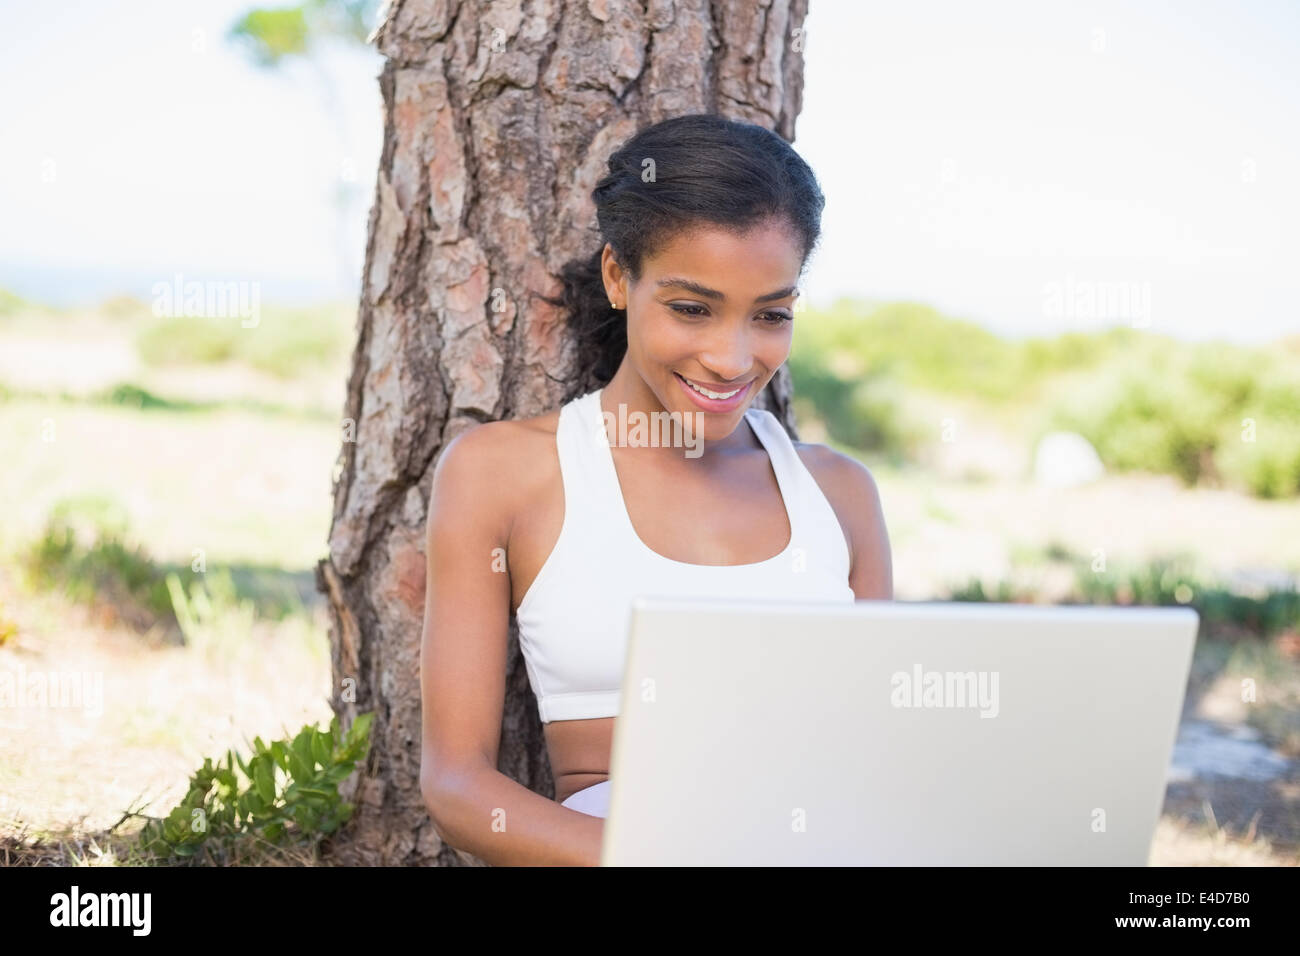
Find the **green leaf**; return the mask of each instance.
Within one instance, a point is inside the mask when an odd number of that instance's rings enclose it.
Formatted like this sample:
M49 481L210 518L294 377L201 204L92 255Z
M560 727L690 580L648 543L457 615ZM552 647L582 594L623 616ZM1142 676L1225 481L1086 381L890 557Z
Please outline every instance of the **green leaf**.
M290 768L290 772L296 781L301 780L309 780L312 776L312 768L309 763L305 763L296 751L291 751L288 756Z
M306 56L311 40L312 33L304 4L294 7L250 10L229 29L228 37L242 46L256 65L264 67L275 67L285 58Z
M282 741L276 741L271 744L271 752L277 764L283 769L289 771L288 754L289 752Z
M328 766L332 753L332 738L324 732L316 731L311 734L311 748L314 759L323 766Z
M302 795L330 800L337 798L337 794L335 791L316 787L299 787L298 792Z
M346 739L349 745L354 745L364 741L368 741L374 714L371 711L358 715L348 730Z
M302 830L306 832L311 832L316 830L319 819L319 815L317 811L306 805L298 805L294 811L294 818Z
M305 727L297 734L292 743L292 749L307 767L309 771L314 768L314 757L312 751L313 730L309 727Z
M352 773L354 768L349 764L340 764L330 768L324 773L323 778L324 782L334 785L336 785L344 780Z
M273 775L265 762L258 762L254 770L254 783L259 797L268 804L274 800L275 790Z

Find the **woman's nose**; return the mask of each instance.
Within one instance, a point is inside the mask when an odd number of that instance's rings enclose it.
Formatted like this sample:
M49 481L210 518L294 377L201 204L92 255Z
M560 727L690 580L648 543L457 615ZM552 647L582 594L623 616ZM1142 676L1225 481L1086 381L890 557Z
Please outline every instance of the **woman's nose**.
M710 343L710 348L700 354L699 359L701 365L723 383L741 379L753 366L753 353L746 330L735 332L725 333L717 340Z

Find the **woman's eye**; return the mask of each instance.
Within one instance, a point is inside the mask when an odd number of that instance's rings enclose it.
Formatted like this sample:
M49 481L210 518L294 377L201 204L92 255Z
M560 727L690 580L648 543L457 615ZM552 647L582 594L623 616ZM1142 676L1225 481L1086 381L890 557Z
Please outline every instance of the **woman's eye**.
M792 316L782 312L769 312L760 313L760 318L766 323L777 327L792 320ZM703 307L691 305L670 305L669 308L678 313L695 317L706 313Z

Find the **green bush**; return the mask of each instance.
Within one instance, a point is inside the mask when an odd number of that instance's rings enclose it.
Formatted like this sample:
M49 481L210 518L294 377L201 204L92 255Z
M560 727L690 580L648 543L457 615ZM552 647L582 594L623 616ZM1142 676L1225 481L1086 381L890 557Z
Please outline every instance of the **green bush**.
M1242 439L1243 428L1229 426L1214 457L1221 474L1231 482L1245 488L1258 497L1276 499L1289 498L1300 495L1300 422L1290 418L1262 416L1254 419L1253 442Z
M238 317L199 317L181 316L157 318L150 322L137 334L136 347L143 361L153 365L210 363L239 361L282 378L290 378L308 369L334 361L344 355L349 344L351 311L342 304L296 309L270 308L261 310L256 326L245 328Z
M1273 498L1295 494L1300 481L1300 377L1287 367L1274 364L1265 352L1215 343L1181 346L1148 340L1121 364L1112 367L1059 405L1051 416L1053 426L1077 430L1093 443L1106 466L1115 470L1140 470L1177 475L1188 486L1207 479L1225 479L1257 495ZM1257 438L1253 444L1242 440L1244 418L1255 418Z
M808 402L836 441L852 448L888 453L893 459L910 456L925 437L911 420L912 397L954 396L984 406L976 411L1014 420L1016 409L1042 408L1024 436L1027 442L1049 430L1074 430L1088 438L1110 471L1136 470L1175 475L1188 485L1224 480L1261 497L1286 497L1300 493L1300 338L1275 343L1265 350L1213 342L1192 344L1120 325L1097 333L1068 332L1054 337L1007 341L972 323L953 319L917 303L869 304L842 299L826 311L808 312L797 320L790 364L797 399ZM1241 440L1242 420L1254 418L1260 437L1253 443Z
M914 303L893 303L867 308L853 302L840 302L827 312L809 313L799 320L792 356L824 366L836 355L846 367L857 367L859 374L893 378L904 384L999 397L1017 390L1015 349L977 324L946 318L930 307Z
M1127 346L1137 333L1122 328L1099 335L1071 333L1052 339L1031 339L1021 342L1005 341L974 323L948 318L928 306L906 302L870 305L843 299L827 311L809 312L799 319L789 363L797 397L808 401L832 438L848 447L885 453L896 460L912 455L927 433L908 412L907 391L916 390L999 403L1015 400L1029 401L1040 384L1055 373L1089 367Z
M1167 606L1182 605L1194 607L1201 616L1202 624L1244 631L1265 637L1300 626L1300 593L1293 589L1272 589L1260 596L1239 593L1221 584L1202 579L1196 572L1191 558L1187 555L1156 560L1142 565L1118 565L1101 572L1094 572L1089 561L1075 560L1075 585L1079 600L1084 603L1104 605Z
M1105 361L1133 347L1134 343L1141 340L1141 332L1121 326L1098 333L1067 332L1052 338L1029 338L1014 345L1019 350L1022 379L1028 383L1037 382L1049 376L1063 372L1073 372L1098 367Z
M825 312L810 313L797 324L793 357L804 353L805 362L825 364L833 354L846 357L863 372L894 378L904 386L995 402L1020 401L1033 394L1042 381L1053 374L1096 367L1109 357L1130 350L1143 334L1123 327L1096 334L1068 333L1052 338L1033 338L1017 341L1005 340L973 322L951 318L928 306L907 302L870 305L843 299Z
M121 383L100 393L94 398L107 404L127 407L143 411L152 410L193 411L203 407L198 403L172 400L161 397L143 388L130 383Z
M1107 370L1086 388L1068 397L1052 415L1053 427L1077 431L1092 443L1107 468L1119 471L1133 470L1176 475L1188 486L1213 473L1213 456L1220 437L1225 402L1223 396L1197 386L1179 365L1176 357L1158 349L1151 349L1137 359Z
M103 496L89 495L64 499L53 507L40 537L28 545L20 560L31 586L43 589L60 588L72 600L84 604L111 603L140 629L159 623L176 626L185 642L229 646L238 632L246 635L253 619L279 621L304 612L304 603L290 573L276 567L214 567L200 573L187 564L160 563L141 545L129 542L126 512L117 502Z
M137 351L144 362L155 365L212 363L230 360L235 354L236 347L235 334L239 327L238 320L177 316L157 319L149 323L136 336Z
M1287 498L1300 494L1300 378L1290 368L1300 368L1300 353L1287 364L1283 361L1256 371L1251 388L1228 417L1221 432L1216 464L1223 477L1263 498Z
M239 355L252 366L282 378L290 378L311 367L324 365L344 354L348 346L347 325L339 309L269 311L256 329L239 331L260 333L241 337Z
M1073 569L1074 587L1062 603L1107 606L1188 606L1198 611L1202 625L1229 637L1249 636L1266 638L1290 630L1300 629L1300 593L1292 587L1271 588L1255 593L1243 593L1224 583L1207 580L1198 573L1191 554L1164 557L1143 563L1110 562L1105 570L1095 572L1090 558L1068 552L1058 545L1050 545L1042 554L1054 562L1061 561ZM976 577L950 589L946 601L1022 603L1035 601L1033 585L1005 578L988 585Z
M233 751L226 752L224 764L208 758L191 779L187 795L163 818L148 818L139 836L140 849L159 858L201 857L204 863L220 863L237 842L260 838L276 845L289 843L314 849L323 838L331 834L350 818L355 805L342 799L337 787L369 753L372 713L359 714L344 735L335 716L325 732L312 723L294 736L267 744L255 736L253 755L247 760Z
M7 289L0 288L0 317L8 317L24 310L29 305L23 298Z
M36 587L61 587L72 600L84 603L105 600L121 605L136 605L154 619L171 618L172 606L163 571L142 547L127 543L125 511L106 497L87 496L63 500L53 508L41 536L27 549L24 562L29 578Z
M797 355L792 354L788 362L797 399L809 401L832 439L853 448L887 453L897 458L907 454L909 441L902 425L903 415L896 385L892 380L878 375L851 377L835 370L833 358L806 350Z
M953 589L947 599L956 602L979 603L989 602L994 603L1027 603L1031 600L1029 596L1020 591L1010 582L1005 580L999 581L993 586L991 592L987 591L981 579L972 577L964 584Z

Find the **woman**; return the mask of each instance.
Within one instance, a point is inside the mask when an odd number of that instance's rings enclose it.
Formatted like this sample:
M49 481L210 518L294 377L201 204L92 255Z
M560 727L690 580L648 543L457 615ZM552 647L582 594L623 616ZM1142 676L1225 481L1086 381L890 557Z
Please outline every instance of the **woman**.
M486 423L460 435L445 448L435 469L428 524L428 587L422 651L423 738L421 786L437 830L446 842L494 864L598 864L607 801L612 728L619 705L628 603L635 594L840 600L893 598L889 544L875 482L864 465L819 444L792 443L773 415L751 405L790 354L797 282L819 235L823 196L810 169L782 138L761 127L706 114L664 121L639 132L608 159L608 173L593 191L602 245L590 259L569 264L560 300L576 345L576 374L561 409L531 419ZM556 783L556 803L544 799L495 770L503 709L509 615L514 613ZM675 442L620 441L632 425L666 414L678 425Z

